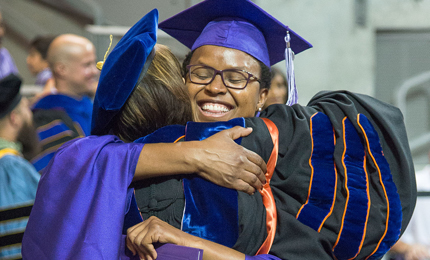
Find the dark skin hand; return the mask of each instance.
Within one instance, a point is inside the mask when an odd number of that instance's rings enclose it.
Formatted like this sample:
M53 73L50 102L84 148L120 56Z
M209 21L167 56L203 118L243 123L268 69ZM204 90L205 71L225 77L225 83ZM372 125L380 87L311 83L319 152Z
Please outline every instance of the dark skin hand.
M252 194L257 190L261 189L265 181L266 163L259 155L235 143L234 140L238 138L247 136L252 132L252 128L246 128L236 127L222 131L202 141L179 142L174 144L170 143L146 144L143 148L136 168L134 180L137 180L161 176L180 174L189 174L196 173L201 177L221 186Z
M170 243L178 245L203 249L203 260L213 260L217 259L230 260L241 260L245 259L245 255L237 251L219 244L188 234L180 230L153 216L143 222L132 227L127 230L127 235L126 244L128 248L134 255L139 254L140 259L153 260L157 258L157 253L153 245L155 243Z

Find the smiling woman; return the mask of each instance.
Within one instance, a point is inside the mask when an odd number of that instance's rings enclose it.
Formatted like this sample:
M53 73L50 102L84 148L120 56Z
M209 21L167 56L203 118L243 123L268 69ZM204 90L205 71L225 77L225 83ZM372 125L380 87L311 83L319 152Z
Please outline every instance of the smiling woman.
M104 65L94 107L92 133L105 136L92 136L70 142L59 150L44 176L25 237L25 252L33 257L31 249L52 259L82 258L117 259L125 253L124 244L141 258L154 259L158 255L154 249L157 243L170 243L203 249L203 259L334 259L380 259L404 230L412 214L415 194L414 172L401 113L398 109L369 97L344 91L318 93L307 106L273 105L261 113L261 118L252 117L265 98L264 68L283 59L285 47L270 43L272 35L284 44L283 34L289 29L292 36L293 50L299 52L311 46L306 41L248 0L206 0L158 25L183 39L195 36L189 61L191 65L186 82L196 121L230 120L219 122L189 122L185 125L164 126L151 134L126 144L111 134L113 129L128 132L129 128L116 128L115 124L125 124L119 119L147 77L155 77L150 72L159 50L155 47L158 13L154 10L132 27L110 54ZM249 83L241 89L232 88L235 80L230 73L243 73L249 77ZM155 96L137 107L143 111L152 109L154 100L163 109L165 94L156 100ZM201 35L180 28L189 25L201 26ZM163 87L155 83L144 85L147 90ZM279 34L271 32L265 37L263 30L279 28ZM179 76L179 68L169 76ZM195 71L195 67L204 68L203 72ZM122 235L127 228L127 240ZM179 90L185 91L185 86L181 85ZM164 78L170 75L159 73ZM257 48L245 49L252 45Z
M221 75L215 75L209 83L203 84L196 83L191 77L193 71L186 74L186 82L191 100L194 118L194 121L202 122L219 121L226 121L238 117L252 117L263 105L265 101L268 89L261 86L259 81L250 79L242 88L233 88L226 85ZM258 61L250 55L244 52L234 49L211 45L205 45L196 49L192 54L190 60L191 66L196 65L202 65L221 70L243 70L250 74L255 78L261 78L261 67Z

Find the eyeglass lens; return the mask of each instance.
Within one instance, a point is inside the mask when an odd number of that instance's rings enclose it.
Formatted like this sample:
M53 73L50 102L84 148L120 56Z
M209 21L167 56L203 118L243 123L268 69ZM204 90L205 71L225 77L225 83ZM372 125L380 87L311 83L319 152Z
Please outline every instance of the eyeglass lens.
M222 78L224 83L227 87L240 89L245 87L248 81L248 75L243 72L238 71L234 70L226 70L221 72ZM212 82L215 77L215 69L208 67L197 67L191 69L190 74L190 78L191 82L198 84L208 84Z

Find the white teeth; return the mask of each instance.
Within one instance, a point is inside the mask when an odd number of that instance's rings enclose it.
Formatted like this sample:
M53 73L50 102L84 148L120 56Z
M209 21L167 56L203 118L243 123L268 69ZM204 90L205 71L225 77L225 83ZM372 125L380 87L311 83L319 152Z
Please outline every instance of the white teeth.
M215 112L228 112L229 110L226 106L222 105L214 104L205 104L202 106L202 110L207 110Z

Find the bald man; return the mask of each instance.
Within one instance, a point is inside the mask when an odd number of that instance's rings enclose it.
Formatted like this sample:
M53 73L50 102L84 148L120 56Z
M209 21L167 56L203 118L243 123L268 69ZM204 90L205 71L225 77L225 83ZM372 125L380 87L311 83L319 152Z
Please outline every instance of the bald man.
M35 124L37 128L42 147L42 153L35 157L32 161L36 169L40 172L46 167L56 150L66 141L79 137L86 136L90 134L92 108L92 103L91 99L95 93L99 72L96 66L96 62L95 47L87 38L72 34L64 34L55 38L48 49L47 59L52 72L55 84L55 88L48 94L44 96L34 104L33 109Z

